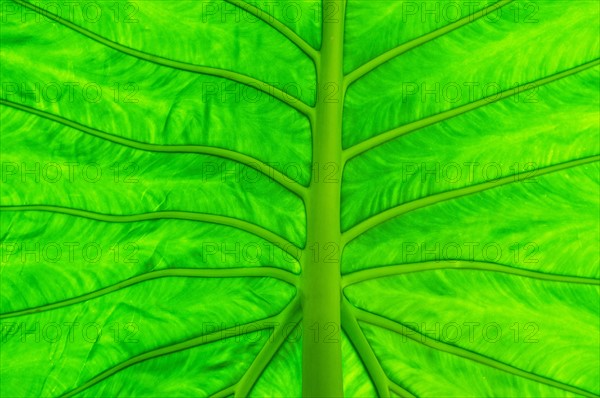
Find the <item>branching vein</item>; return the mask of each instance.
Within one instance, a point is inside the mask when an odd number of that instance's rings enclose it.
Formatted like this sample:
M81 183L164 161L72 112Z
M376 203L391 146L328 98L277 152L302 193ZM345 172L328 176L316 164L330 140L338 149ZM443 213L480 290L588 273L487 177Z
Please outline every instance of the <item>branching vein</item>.
M225 398L229 397L233 395L235 390L235 384L230 386L229 386L217 392L210 396L210 398Z
M252 157L239 152L217 147L194 145L162 145L145 143L129 139L101 131L95 129L56 115L27 106L10 101L0 99L0 104L7 106L53 121L82 132L117 144L144 151L162 153L195 154L200 154L214 156L229 160L235 161L248 167L258 171L267 177L272 179L286 189L301 198L306 197L306 188L272 167Z
M318 51L310 45L292 30L273 16L268 14L259 8L245 1L239 0L225 0L225 1L242 9L260 19L265 23L283 35L307 55L311 59L316 62L318 58Z
M519 181L518 176L512 175L499 179L462 188L435 194L408 202L384 211L367 219L351 228L342 234L342 240L344 245L366 232L379 225L403 214L425 207L434 205L441 202L484 191L504 185ZM538 169L535 176L539 176L594 162L600 161L600 155L583 158L562 163Z
M255 384L291 332L299 323L301 316L299 299L293 302L280 317L280 322L275 326L272 337L268 341L235 387L235 397L248 397Z
M358 271L347 274L342 277L342 287L375 279L410 273L434 270L451 269L461 269L486 271L503 273L541 280L559 282L579 284L600 285L600 279L574 276L560 275L538 271L528 270L506 265L489 262L477 261L451 260L446 260L442 261L433 261L393 265L376 267Z
M367 151L401 136L408 134L432 125L452 118L487 105L523 92L528 91L583 71L598 65L600 65L600 59L595 60L567 70L538 80L515 87L464 105L422 119L393 129L379 134L344 150L343 157L345 162Z
M403 398L415 398L415 396L413 395L405 389L398 385L392 381L389 381L389 390L394 393Z
M232 227L244 231L269 242L279 247L294 258L299 259L301 249L292 243L280 236L270 231L252 223L232 217L210 214L180 211L161 211L129 215L118 215L98 213L90 211L65 207L48 205L26 205L22 206L0 206L0 211L42 211L70 215L100 221L114 223L120 223L139 222L153 220L172 219L203 222L217 224Z
M352 311L358 320L402 335L414 341L434 349L467 359L482 364L513 375L518 376L556 388L573 393L582 395L590 398L594 398L597 396L582 389L527 371L512 366L466 349L453 345L444 343L422 334L402 324L357 308L352 306Z
M253 277L266 277L275 278L296 286L297 284L297 276L291 272L276 268L270 267L250 267L246 268L205 269L183 268L175 268L153 271L138 275L110 286L92 292L68 299L57 302L6 313L0 314L0 319L11 318L52 310L65 307L94 299L137 284L151 280L168 277L214 278Z
M133 365L162 356L171 354L206 344L249 333L270 328L281 319L280 315L275 316L252 322L247 323L243 325L238 325L212 333L198 336L188 340L153 350L144 353L133 357L119 364L104 371L80 386L64 394L61 398L67 398L75 396L80 393L102 381ZM289 310L290 304L279 314L281 314ZM295 298L291 303L295 303Z
M347 300L343 299L341 306L341 317L342 327L348 336L351 342L364 365L372 381L379 398L390 398L390 391L392 383L386 375L370 345L358 323ZM402 397L415 398L412 394L401 387L397 386L400 389Z
M57 15L43 9L25 0L14 0L16 3L33 10L89 38L115 50L136 58L163 66L184 71L212 76L223 78L249 86L277 99L310 118L313 116L314 109L299 99L267 83L255 78L239 73L224 69L197 65L174 60L158 56L128 47L108 39L78 25Z
M514 0L501 0L494 4L436 30L398 46L380 55L364 64L350 73L345 77L344 84L346 88L353 83L373 70L385 63L415 48L433 40L448 33L469 23L473 22L506 5Z

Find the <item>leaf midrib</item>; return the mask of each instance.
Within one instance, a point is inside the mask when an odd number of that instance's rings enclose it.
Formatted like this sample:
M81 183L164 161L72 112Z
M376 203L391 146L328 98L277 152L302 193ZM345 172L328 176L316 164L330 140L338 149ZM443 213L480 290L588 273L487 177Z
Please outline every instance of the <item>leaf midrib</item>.
M147 58L140 58L156 63L165 62L167 63L161 64L167 66L177 69L188 68L192 68L191 70L187 69L183 69L193 72L222 77L231 79L232 80L237 81L243 84L250 84L259 83L266 84L256 79L250 78L247 76L235 73L230 71L207 67L202 67L185 63L181 63L177 61L173 61L173 63L169 62L170 60L144 53L136 50L130 49L128 47L122 46L123 53L129 51L129 55L138 56L138 58L143 57ZM284 98L285 96L290 97L286 93L280 92L275 92L274 97L286 103L291 107L306 115L310 119L308 120L314 121L314 108L304 103L299 104L294 101L286 101ZM84 34L89 37L106 45L111 48L115 48L114 45L120 46L119 44L112 42L93 33L88 31L86 31L92 35L95 35L95 37L92 37L84 32L82 32L87 30L78 26L68 21L55 19L56 20L62 23L66 26L79 32ZM402 126L387 133L389 133L386 137L387 132L380 135L385 135L374 141L372 141L368 144L362 143L357 145L365 144L360 148L367 148L363 151L361 149L360 153L361 153L369 149L380 144L379 141L384 140L388 141L397 137L392 137L393 134L396 134L406 128L405 126ZM355 147L351 147L347 153L346 151L345 160L349 159L357 155L351 155L358 149L351 149ZM583 395L590 396L595 396L593 395L588 395L589 393L570 386L565 387L571 388L567 391L578 391L579 394L583 391ZM18 3L25 6L31 8L36 7L25 1L21 0L14 0ZM431 36L433 39L436 33L439 36L446 32L439 31L433 32L433 36ZM427 198L421 198L424 199L429 199L429 203L434 205L435 199L431 199ZM537 380L543 383L548 384L548 379L544 380ZM76 390L81 391L87 387L82 386ZM598 60L594 60L595 64L594 66L598 64ZM388 57L391 53L387 55L384 54L384 58ZM439 198L439 195L431 195L434 197ZM406 43L397 47L399 47L408 45ZM97 380L101 375L91 380ZM287 36L292 42L295 41L288 36ZM308 52L304 51L310 56L310 50ZM376 63L381 61L383 58L380 58ZM466 109L463 113L468 111L472 109ZM390 59L395 57L389 57L385 62ZM315 52L315 54L318 58L318 52ZM448 27L445 27L441 29L448 29ZM392 51L400 51L397 49L393 50ZM89 382L85 385L90 386ZM361 231L357 236L363 233ZM351 235L346 235L347 237L351 237ZM561 384L561 383L553 381L555 383ZM473 104L468 104L464 106L472 105ZM375 139L379 136L371 138ZM347 240L348 242L354 238ZM115 373L119 370L117 370L112 373ZM45 15L49 13L44 12ZM423 40L420 38L416 40ZM113 43L112 47L110 43ZM554 165L549 167L555 167ZM449 198L442 200L448 200ZM454 353L456 355L462 355ZM582 160L581 158L577 161ZM592 160L597 161L598 159ZM386 221L385 219L381 222ZM410 131L415 131L414 129ZM383 212L384 214L388 212ZM479 355L478 353L474 355ZM452 117L457 115L453 115ZM418 121L417 123L422 121ZM387 214L388 216L391 214ZM474 360L476 359L470 358ZM405 132L401 134L404 134L406 131ZM383 213L378 214L380 215ZM505 2L508 3L508 1ZM146 360L142 359L140 360ZM414 44L417 42L413 43ZM572 72L575 73L577 72ZM558 79L553 79L556 80ZM467 187L470 188L472 187ZM160 354L163 355L165 354ZM488 365L491 366L493 365ZM103 373L104 374L107 372ZM541 376L536 376L539 377Z

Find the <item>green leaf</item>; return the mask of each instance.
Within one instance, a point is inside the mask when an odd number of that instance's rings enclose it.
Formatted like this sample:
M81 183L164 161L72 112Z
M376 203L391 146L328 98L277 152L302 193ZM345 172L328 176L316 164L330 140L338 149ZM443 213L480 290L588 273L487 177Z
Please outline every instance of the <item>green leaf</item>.
M0 396L247 397L597 397L600 393L600 93L600 10L597 1L381 1L345 0L257 2L238 1L162 1L68 2L5 0L0 4L1 54L0 319L1 323Z

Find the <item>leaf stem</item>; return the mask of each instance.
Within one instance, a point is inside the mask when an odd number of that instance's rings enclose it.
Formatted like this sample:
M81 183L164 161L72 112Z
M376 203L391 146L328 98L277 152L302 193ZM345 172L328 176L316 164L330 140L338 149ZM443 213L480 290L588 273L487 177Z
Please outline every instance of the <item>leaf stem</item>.
M343 397L343 381L340 321L341 288L340 258L341 224L340 220L341 192L341 160L342 150L341 135L343 104L343 95L339 90L343 80L343 57L345 0L323 0L323 10L335 10L336 16L330 19L323 13L321 54L317 67L317 94L316 117L312 126L312 155L313 171L306 202L307 238L301 264L302 269L300 290L304 315L302 326L303 333L302 348L302 397Z

